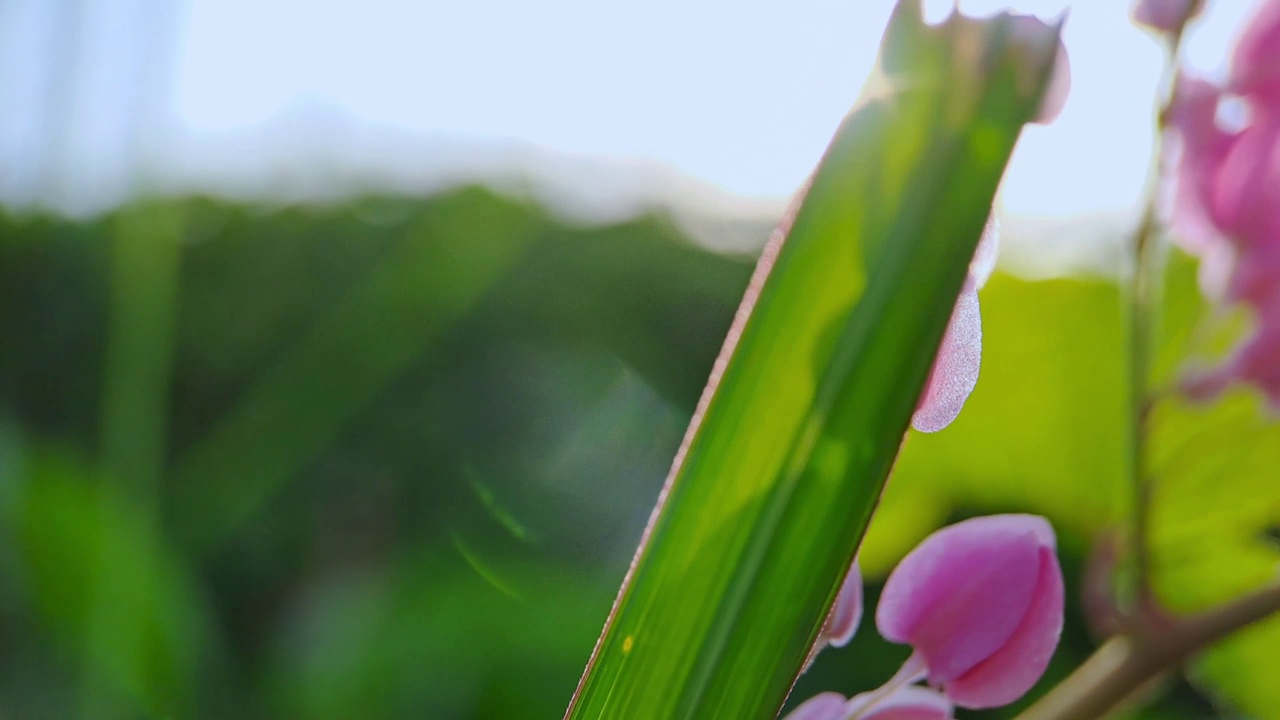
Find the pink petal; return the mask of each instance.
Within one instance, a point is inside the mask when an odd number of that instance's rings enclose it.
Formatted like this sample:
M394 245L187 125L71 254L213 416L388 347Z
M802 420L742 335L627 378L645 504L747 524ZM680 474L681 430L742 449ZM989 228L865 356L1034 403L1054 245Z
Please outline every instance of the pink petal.
M883 700L874 701L874 693L863 693L849 700L848 712L863 711L858 720L951 720L952 705L945 696L935 691L917 687L900 687Z
M1064 45L1059 42L1054 68L1039 109L1032 122L1040 124L1050 124L1059 116L1064 108L1068 98L1071 85L1071 76L1069 59Z
M946 694L958 705L975 709L1003 706L1023 696L1043 675L1058 643L1063 625L1064 603L1064 586L1062 574L1053 548L1041 546L1039 573L1030 607L1009 641L994 654L963 675L946 684Z
M912 645L924 658L931 684L945 684L967 673L1008 644L1034 601L1041 563L1041 549L1054 547L1053 530L1043 518L1025 515L1001 515L971 519L937 531L908 554L888 578L877 609L877 625L885 639Z
M912 419L912 427L921 432L935 432L947 427L957 416L976 385L980 368L982 331L977 291L972 282L968 282L958 298L929 377Z
M1064 107L1068 97L1071 84L1070 64L1066 49L1060 38L1051 38L1058 44L1051 75L1039 108L1031 121L1040 124L1049 124L1056 119ZM1041 45L1049 40L1056 29L1034 16L1016 14L1011 16L1013 32L1017 41L1029 46Z
M1271 327L1263 326L1248 340L1239 349L1228 366L1236 379L1252 384L1265 394L1273 411L1280 412L1280 327Z
M859 625L863 611L863 584L859 566L856 558L844 581L829 615L820 640L825 638L827 643L834 647L843 647L852 639Z
M997 261L999 246L999 224L995 216L991 215L988 219L970 264L969 275L976 289L981 289L994 271Z
M1199 13L1203 7L1203 0L1138 0L1133 9L1133 18L1136 23L1166 33L1174 32Z
M1251 305L1260 323L1267 323L1269 318L1280 318L1280 240L1280 236L1273 240L1265 240L1250 246L1237 249L1229 254L1227 300L1245 302Z
M784 720L844 720L848 716L845 697L835 692L825 692L811 698L794 709Z
M1280 185L1280 107L1273 111L1255 110L1253 121L1238 134L1219 164L1210 193L1210 211L1217 225L1231 235L1238 246L1251 247L1280 238Z
M1171 108L1170 122L1180 141L1173 220L1180 241L1188 251L1198 255L1224 240L1219 220L1212 216L1213 197L1222 165L1236 141L1235 136L1223 131L1217 124L1217 109L1222 97L1221 91L1214 85L1198 78L1183 76L1178 83L1178 94Z
M1180 388L1183 393L1193 400L1200 401L1208 401L1217 397L1229 387L1235 379L1234 369L1228 365L1205 372L1191 372L1180 384Z
M1275 97L1280 88L1280 0L1263 0L1256 12L1246 24L1245 29L1237 43L1232 61L1230 88L1235 92L1246 95L1266 94Z

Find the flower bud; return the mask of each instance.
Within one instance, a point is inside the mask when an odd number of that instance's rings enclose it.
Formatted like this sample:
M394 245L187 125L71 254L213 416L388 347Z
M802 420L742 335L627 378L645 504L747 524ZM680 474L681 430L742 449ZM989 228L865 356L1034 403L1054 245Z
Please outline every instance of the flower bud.
M978 709L1009 704L1027 692L1042 675L1057 644L1063 624L1064 589L1053 530L1044 518L1026 515L1001 515L973 519L942 529L926 539L903 559L887 580L877 611L877 624L884 638L913 646L926 669L930 685L943 688L948 698L957 705Z
M1203 0L1137 0L1133 7L1132 14L1134 22L1162 33L1174 33L1184 26L1188 21L1198 15L1203 8Z

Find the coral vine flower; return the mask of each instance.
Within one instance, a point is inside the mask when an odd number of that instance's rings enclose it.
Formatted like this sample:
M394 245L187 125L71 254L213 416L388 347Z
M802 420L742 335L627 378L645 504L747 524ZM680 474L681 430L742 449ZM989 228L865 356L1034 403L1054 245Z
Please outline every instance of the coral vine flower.
M914 652L900 670L882 688L847 699L836 693L821 693L796 708L785 720L951 720L953 706L981 709L1012 703L1028 691L1042 675L1058 643L1063 623L1064 588L1053 529L1044 518L1030 515L1000 515L970 519L935 532L909 553L887 579L875 619L884 638L913 646ZM846 642L856 627L862 604L860 575L855 562L814 650ZM927 680L932 689L913 686L919 680Z
M845 720L848 715L846 708L847 701L844 696L834 692L824 692L809 699L789 713L784 720Z
M882 696L879 692L863 693L847 700L840 694L831 692L819 694L799 706L788 715L786 720L951 720L952 705L939 693L919 687L900 687Z
M860 623L863 612L863 584L859 565L855 558L823 626L811 650L805 666L806 671L820 652L828 646L843 647L852 639Z
M943 429L956 418L976 385L980 369L982 334L978 292L993 270L998 247L998 229L994 217L989 219L970 266L969 274L958 298L921 397L911 423L916 430L929 433Z
M1204 4L1203 0L1138 0L1134 6L1132 14L1135 22L1161 32L1171 33L1177 30L1201 12Z
M1196 77L1181 77L1169 121L1180 143L1173 222L1180 244L1201 258L1201 284L1207 294L1221 301L1249 304L1257 320L1255 334L1237 349L1233 356L1213 372L1190 379L1185 387L1194 396L1211 396L1237 380L1252 384L1264 391L1275 411L1280 412L1280 288L1280 0L1265 0L1244 30L1233 55L1230 77L1226 90ZM1229 90L1242 102L1248 118L1244 128L1230 132L1217 125L1218 107Z
M860 720L951 720L952 705L945 697L934 691L917 687L899 687L883 698L878 697L876 693L864 693L850 699L848 706L853 718Z
M1268 96L1274 101L1280 93L1280 0L1264 0L1240 37L1233 55L1229 90L1242 95Z
M1030 122L1041 124L1048 124L1054 121L1064 108L1071 84L1071 77L1069 60L1064 44L1058 39L1054 63L1049 80L1039 107ZM1053 28L1035 16L1014 14L1011 16L1015 35L1018 41L1032 47L1043 43L1050 33L1054 32Z
M852 639L860 623L863 611L863 584L859 565L856 558L843 583L821 633L819 639L833 647L843 647Z
M1044 518L1026 515L1000 515L972 519L943 529L930 536L905 557L887 580L876 614L877 626L885 639L910 645L916 650L910 663L920 663L930 684L942 688L954 704L977 709L1009 704L1027 692L1043 673L1058 642L1063 622L1064 589L1053 530Z

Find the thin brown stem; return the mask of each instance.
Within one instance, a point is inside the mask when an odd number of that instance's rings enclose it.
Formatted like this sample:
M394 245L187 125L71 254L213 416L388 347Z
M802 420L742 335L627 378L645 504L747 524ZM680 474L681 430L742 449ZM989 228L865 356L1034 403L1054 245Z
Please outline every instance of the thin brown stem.
M1275 583L1255 592L1201 613L1176 621L1164 631L1138 642L1128 637L1118 637L1109 641L1069 677L1022 714L1015 720L1097 720L1104 717L1154 680L1179 666L1188 659L1239 630L1280 611L1280 583Z

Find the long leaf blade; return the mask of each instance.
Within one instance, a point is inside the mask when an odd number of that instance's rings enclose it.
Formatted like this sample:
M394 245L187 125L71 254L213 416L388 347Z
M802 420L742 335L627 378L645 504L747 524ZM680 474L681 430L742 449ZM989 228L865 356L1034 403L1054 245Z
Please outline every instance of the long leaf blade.
M779 232L767 247L646 536L566 718L722 718L773 718L784 700L865 529L921 391L1013 144L1040 96L1057 44L1020 42L1010 18L978 22L956 17L937 28L924 25L916 3L903 3L894 14L880 57L891 76L889 89L867 98L846 120L823 159L783 244Z

